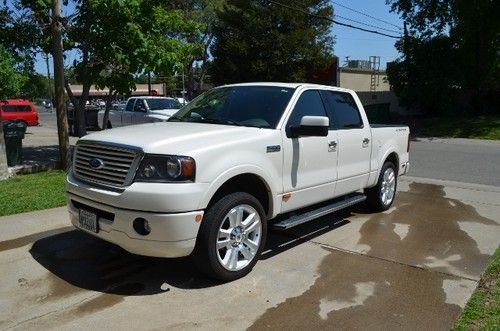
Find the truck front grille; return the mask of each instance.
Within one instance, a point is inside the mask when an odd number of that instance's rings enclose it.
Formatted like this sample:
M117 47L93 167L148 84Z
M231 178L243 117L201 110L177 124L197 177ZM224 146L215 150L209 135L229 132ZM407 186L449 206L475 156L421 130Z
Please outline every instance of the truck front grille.
M112 187L123 187L132 183L136 170L141 159L142 154L140 150L126 147L101 143L82 142L76 145L73 163L73 171L76 177L84 181Z

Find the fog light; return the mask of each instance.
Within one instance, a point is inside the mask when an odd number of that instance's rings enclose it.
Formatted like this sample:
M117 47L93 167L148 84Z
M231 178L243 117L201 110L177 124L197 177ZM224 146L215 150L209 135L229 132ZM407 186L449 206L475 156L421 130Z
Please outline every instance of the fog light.
M144 230L149 234L151 231L151 229L148 221L146 220L144 220Z
M136 232L141 235L148 235L151 231L151 229L148 221L143 218L136 218L133 222L133 227Z

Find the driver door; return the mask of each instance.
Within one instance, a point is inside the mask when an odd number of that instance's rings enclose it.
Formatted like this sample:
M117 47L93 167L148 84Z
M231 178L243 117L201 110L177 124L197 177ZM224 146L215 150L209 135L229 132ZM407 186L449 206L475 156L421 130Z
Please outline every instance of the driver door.
M137 100L134 106L134 112L132 117L131 124L139 124L146 123L147 108L144 99L137 99Z
M136 99L134 98L128 100L126 107L122 113L121 121L121 125L123 126L130 125L132 124L132 120L134 105L136 101Z

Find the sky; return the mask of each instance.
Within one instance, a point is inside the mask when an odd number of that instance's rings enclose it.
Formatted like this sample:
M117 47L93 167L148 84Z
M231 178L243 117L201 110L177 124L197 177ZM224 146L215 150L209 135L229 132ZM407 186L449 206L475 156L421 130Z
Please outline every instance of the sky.
M336 37L336 43L333 51L339 58L342 65L347 55L352 60L368 60L370 56L380 56L381 64L381 68L385 68L387 62L395 60L398 56L398 52L394 46L397 39L390 38L345 27L333 24L333 33ZM390 12L390 6L386 5L384 0L335 0L333 4L337 21L343 22L373 30L374 28L366 26L339 18L340 16L390 30L401 31L402 34L403 23L397 14ZM340 6L338 4L351 8L395 25L391 25L373 19L354 12ZM393 35L399 35L395 33L383 30L379 31ZM400 26L400 30L394 26Z
M350 60L368 60L370 56L380 56L381 65L381 69L385 69L386 63L395 60L398 56L398 52L394 46L397 39L390 38L366 32L360 31L334 24L332 30L334 36L336 36L336 43L334 47L334 54L339 57L341 66L348 55ZM371 30L375 29L388 34L395 35L402 33L403 22L396 13L390 13L390 7L384 2L387 0L334 0L332 3L336 15L335 19L342 22L366 28ZM36 65L36 71L43 74L47 73L46 63L42 57L38 54ZM383 29L394 30L394 32L378 29L353 22L345 20L345 18L376 26ZM66 66L73 62L76 54L67 54L65 62ZM384 21L391 23L389 24L385 23L355 12L344 7L347 7ZM53 73L51 57L49 62L51 77Z

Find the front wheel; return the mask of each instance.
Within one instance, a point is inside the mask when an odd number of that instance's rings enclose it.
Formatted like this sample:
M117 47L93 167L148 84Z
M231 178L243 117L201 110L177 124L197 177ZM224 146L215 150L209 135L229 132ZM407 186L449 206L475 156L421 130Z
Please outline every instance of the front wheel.
M211 277L226 281L234 280L242 277L249 273L257 262L265 243L267 228L264 211L259 201L249 193L237 192L225 196L208 209L202 221L193 255L196 265L205 273Z
M381 170L378 181L376 186L365 190L367 197L367 204L375 211L383 211L388 210L391 206L394 200L396 194L397 182L397 172L395 166L392 162L386 161Z

